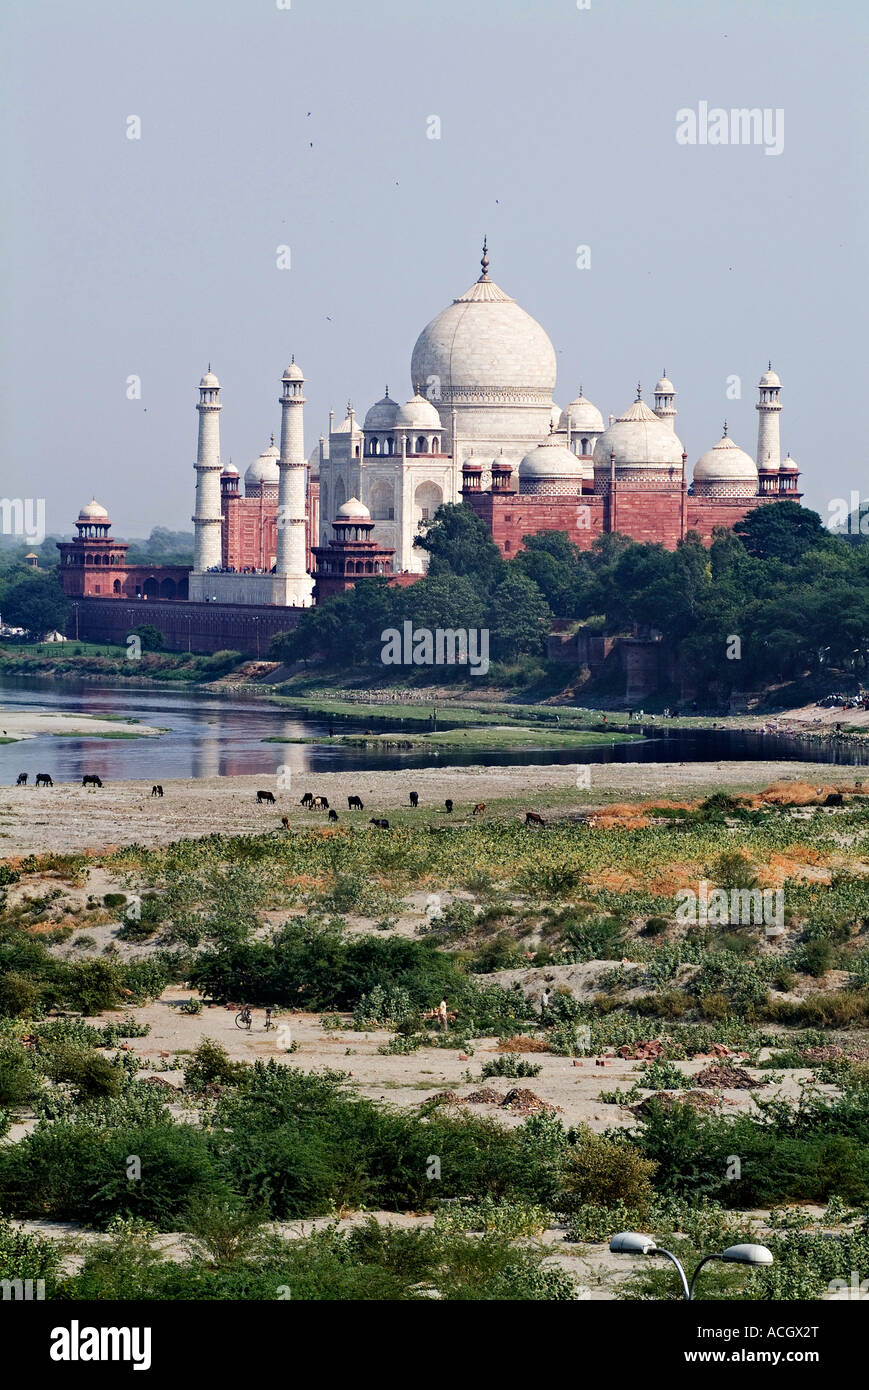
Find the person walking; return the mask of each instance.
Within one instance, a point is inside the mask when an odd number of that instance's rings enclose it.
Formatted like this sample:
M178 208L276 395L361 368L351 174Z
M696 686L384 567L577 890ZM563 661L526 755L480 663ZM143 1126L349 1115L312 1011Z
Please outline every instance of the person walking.
M440 1003L437 1010L437 1015L445 1034L448 1030L447 1007L447 1003L444 997Z
M543 991L541 998L541 1019L545 1019L548 1013L548 1009L551 997L551 992L548 986L546 986Z

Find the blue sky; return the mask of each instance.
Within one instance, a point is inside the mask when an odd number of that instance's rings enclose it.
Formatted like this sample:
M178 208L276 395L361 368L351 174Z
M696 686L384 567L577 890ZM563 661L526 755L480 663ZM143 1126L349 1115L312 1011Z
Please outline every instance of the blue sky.
M117 534L146 534L153 524L191 528L198 381L209 359L223 384L222 453L243 470L279 429L278 378L293 352L307 375L307 449L350 398L361 414L384 391L407 398L412 345L424 324L478 276L481 235L488 233L492 277L544 325L558 352L557 401L563 405L583 387L606 416L631 402L638 379L647 400L664 366L677 388L678 430L691 464L720 437L725 416L736 443L755 453L757 380L770 357L783 380L782 444L801 464L806 500L826 515L829 498L868 492L865 447L853 445L865 398L867 245L865 57L869 8L855 0L666 0L592 0L584 11L572 0L437 0L296 0L285 10L275 0L7 1L0 22L4 76L0 110L5 177L2 451L4 496L45 496L48 530L67 533L79 506L93 494L109 509ZM769 157L761 146L679 146L675 112L700 104L784 110L784 152ZM142 400L127 400L127 377L141 377ZM576 246L591 247L590 269L576 269ZM742 400L726 398L729 376L741 376ZM128 116L141 118L141 140L126 139ZM276 268L279 245L291 247L292 269ZM429 116L441 118L441 139L426 138Z

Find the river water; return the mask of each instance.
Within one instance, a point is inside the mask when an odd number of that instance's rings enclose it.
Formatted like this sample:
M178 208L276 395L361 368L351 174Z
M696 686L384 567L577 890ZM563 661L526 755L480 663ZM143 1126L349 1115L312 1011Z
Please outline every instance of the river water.
M42 735L0 747L0 786L14 783L19 772L49 771L56 781L79 780L84 772L96 773L104 780L163 780L274 773L282 764L299 773L346 770L419 768L442 765L543 765L612 762L672 762L766 760L791 760L860 765L869 762L867 751L849 742L839 747L809 739L749 732L670 730L647 725L644 740L559 751L551 748L466 752L453 747L436 752L348 748L338 744L275 744L262 742L268 737L301 738L329 735L329 719L289 713L263 700L230 698L187 690L117 687L16 677L0 682L0 706L6 709L133 717L168 730L158 737L118 740ZM378 717L378 707L366 707L357 720L334 720L336 733L362 733L367 728L401 730L400 722ZM447 709L440 709L439 728L451 727Z

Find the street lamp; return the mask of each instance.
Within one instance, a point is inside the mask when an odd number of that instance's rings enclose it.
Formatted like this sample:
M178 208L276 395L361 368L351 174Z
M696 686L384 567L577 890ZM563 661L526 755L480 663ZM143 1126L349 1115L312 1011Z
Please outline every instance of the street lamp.
M689 1301L693 1300L697 1278L704 1265L714 1260L751 1266L768 1266L773 1264L774 1257L768 1248L758 1244L745 1243L732 1246L719 1253L713 1253L704 1257L696 1267L689 1283L682 1265L674 1254L658 1246L652 1236L634 1232L621 1232L611 1238L609 1248L611 1253L619 1253L661 1256L669 1259L675 1266L679 1275L685 1299Z

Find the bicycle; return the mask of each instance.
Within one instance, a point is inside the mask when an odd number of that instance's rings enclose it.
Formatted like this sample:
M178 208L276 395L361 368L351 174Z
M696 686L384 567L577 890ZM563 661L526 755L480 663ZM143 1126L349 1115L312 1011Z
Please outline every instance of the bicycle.
M252 1018L250 1006L243 1006L242 1010L235 1016L235 1025L239 1028L245 1028L250 1031L252 1024Z

